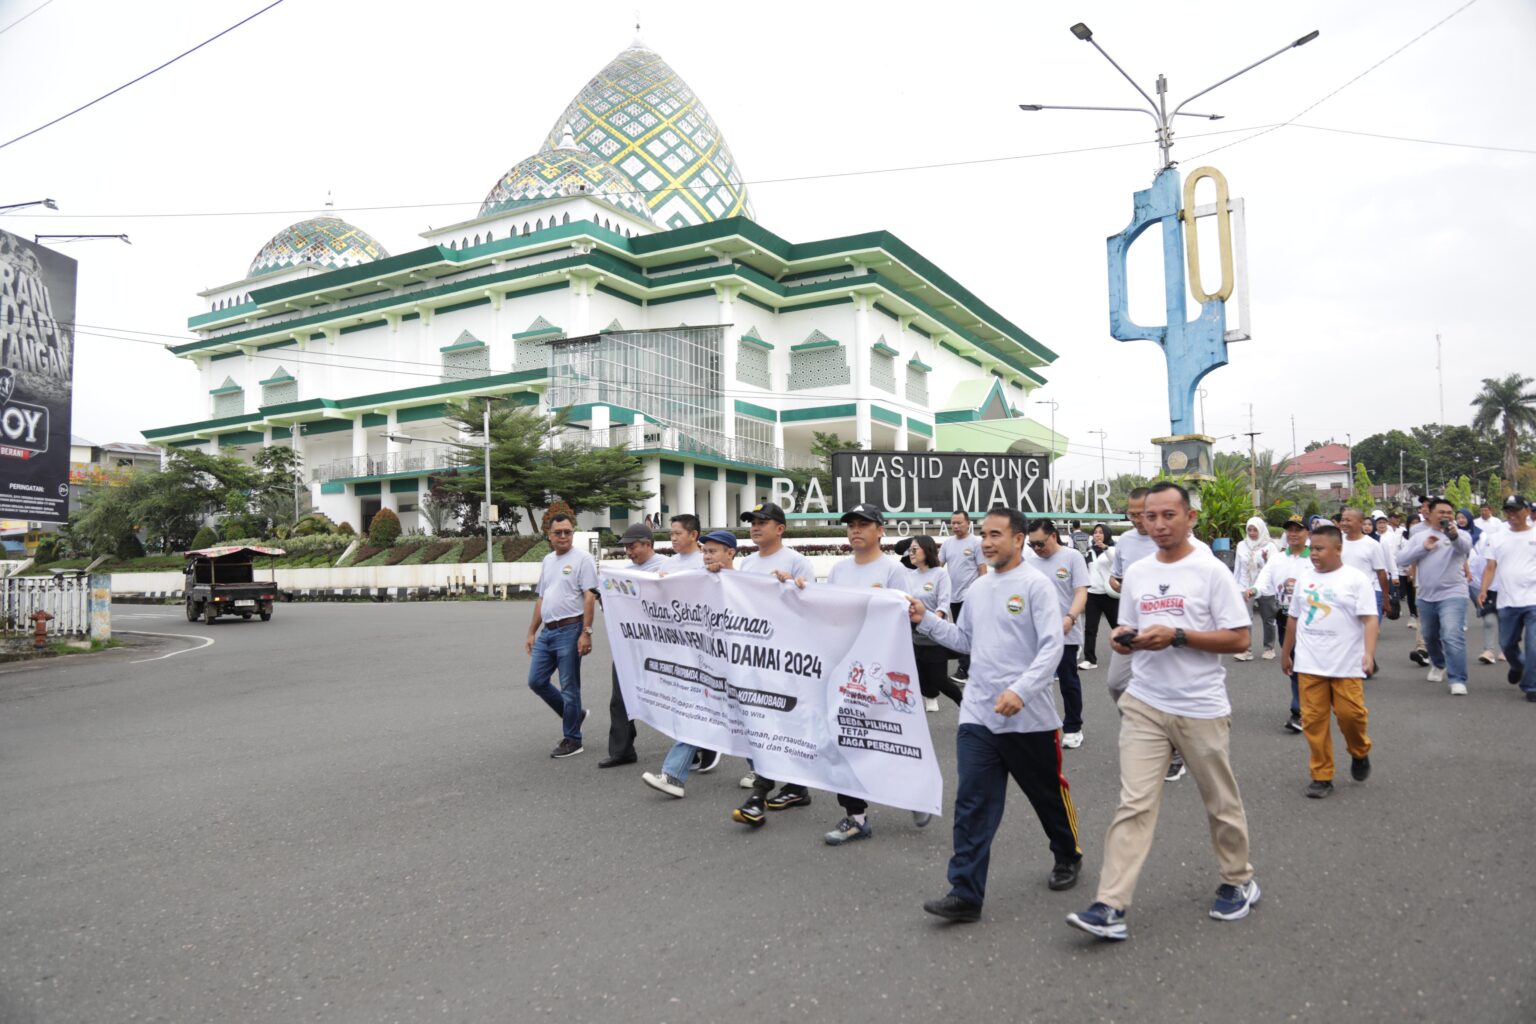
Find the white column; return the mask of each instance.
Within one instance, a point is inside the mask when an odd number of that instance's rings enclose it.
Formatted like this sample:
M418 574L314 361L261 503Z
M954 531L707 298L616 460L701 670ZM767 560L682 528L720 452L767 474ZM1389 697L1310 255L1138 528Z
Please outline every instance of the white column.
M895 450L903 451L907 451L909 443L908 430L903 416L902 424L896 428Z
M724 469L717 469L717 479L710 483L709 498L709 518L707 524L709 528L730 528L731 524L727 498L728 492Z
M751 508L756 504L755 474L747 474L748 483L738 487L738 500L739 510L736 515ZM737 524L734 514L727 528L734 528Z
M656 457L648 457L643 460L642 471L642 486L644 490L651 492L652 496L645 500L642 515L648 513L657 519L661 519L662 495L662 479L660 471L660 459Z
M715 286L718 302L717 323L724 325L720 363L721 369L721 412L722 432L726 438L735 439L735 400L731 392L738 390L737 378L738 330L736 324L736 297L740 290L740 285L724 284Z
M676 514L696 514L696 505L694 464L690 462L683 462L683 474L678 483L678 506Z
M272 428L269 426L263 428L262 448L264 449L270 448L272 444Z
M590 427L594 435L593 442L607 448L613 443L612 439L606 436L612 426L611 409L606 405L594 405L591 412Z
M368 454L367 438L365 429L363 425L363 415L359 414L352 419L351 440L351 454L354 459L359 459Z
M386 412L386 424L384 428L386 463L384 469L387 474L398 470L398 464L393 457L403 447L390 437L399 431L396 409L391 409ZM388 508L399 513L399 495L392 493L389 480L381 481L381 507Z
M849 359L852 381L851 391L856 401L855 428L856 440L865 448L872 448L872 429L869 408L869 385L870 349L873 343L870 326L870 315L873 299L866 294L859 294L855 297L854 332Z
M570 280L569 295L569 311L570 321L565 327L568 337L577 337L592 333L591 318L591 297L595 284L595 279L581 275L573 275Z

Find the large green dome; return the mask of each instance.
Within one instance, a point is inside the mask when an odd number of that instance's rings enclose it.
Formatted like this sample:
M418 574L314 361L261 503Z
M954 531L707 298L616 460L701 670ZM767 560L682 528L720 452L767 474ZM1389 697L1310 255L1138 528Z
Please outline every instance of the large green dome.
M577 95L553 125L545 144L546 151L557 149L568 124L577 145L600 156L640 186L656 223L669 229L731 217L752 215L746 188L734 158L715 122L693 91L663 59L637 41L607 64Z

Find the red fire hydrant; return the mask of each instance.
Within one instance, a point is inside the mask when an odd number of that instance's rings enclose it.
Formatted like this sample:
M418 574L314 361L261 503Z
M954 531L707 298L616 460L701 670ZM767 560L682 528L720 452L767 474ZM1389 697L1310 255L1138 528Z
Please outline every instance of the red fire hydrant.
M46 611L39 610L31 616L34 622L34 649L43 650L47 648L46 623L55 617Z

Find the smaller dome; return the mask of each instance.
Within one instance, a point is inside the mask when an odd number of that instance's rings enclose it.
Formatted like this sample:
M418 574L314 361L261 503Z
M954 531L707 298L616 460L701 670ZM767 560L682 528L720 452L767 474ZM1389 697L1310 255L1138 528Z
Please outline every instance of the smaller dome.
M248 276L254 277L306 264L335 269L356 266L389 256L387 252L377 240L361 229L333 216L318 216L292 225L281 231L263 246L251 264Z
M498 181L487 196L478 215L482 217L549 200L585 194L628 212L648 223L654 223L646 201L647 197L631 178L596 155L575 145L568 125L561 146L541 151L517 163Z

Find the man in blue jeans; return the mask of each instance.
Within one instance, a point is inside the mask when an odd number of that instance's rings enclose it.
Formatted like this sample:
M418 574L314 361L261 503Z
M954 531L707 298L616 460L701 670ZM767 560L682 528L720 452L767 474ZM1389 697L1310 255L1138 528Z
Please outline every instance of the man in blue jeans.
M1536 702L1536 530L1531 523L1529 506L1521 495L1511 495L1503 505L1507 529L1498 532L1488 543L1488 562L1480 582L1479 605L1485 603L1491 592L1496 592L1501 648L1509 665L1508 682L1519 685L1526 701Z
M1466 583L1466 561L1471 549L1470 533L1457 530L1454 517L1455 509L1449 500L1439 496L1431 501L1428 524L1410 537L1400 553L1399 562L1404 567L1414 566L1422 633L1432 666L1427 677L1430 682L1445 682L1449 677L1449 692L1453 695L1467 695L1466 627L1468 602Z
M543 560L525 648L532 657L527 684L562 719L563 737L550 756L554 758L570 757L583 751L581 725L585 715L581 701L580 659L592 651L592 626L598 582L595 563L589 554L574 550L574 521L565 513L552 516L547 536L552 550ZM549 681L558 669L560 684L558 691Z

